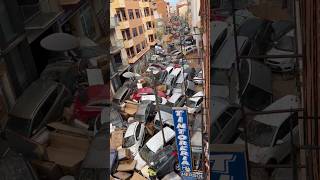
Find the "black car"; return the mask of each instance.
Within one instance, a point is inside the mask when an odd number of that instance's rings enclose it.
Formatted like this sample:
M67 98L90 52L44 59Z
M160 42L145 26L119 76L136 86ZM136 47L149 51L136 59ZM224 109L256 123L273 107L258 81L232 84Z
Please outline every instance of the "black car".
M258 55L265 54L266 51L270 48L271 36L273 30L271 24L272 26L272 22L267 20L255 18L253 18L246 20L239 28L236 35L247 37L251 43L253 47L251 53L254 55Z
M143 123L148 121L149 118L153 119L155 114L154 115L155 111L155 107L151 101L146 101L144 102L139 104L138 109L136 113L134 118L136 121L143 122Z
M16 152L9 146L5 140L1 139L0 140L0 179L3 180L15 179L32 180L38 180L36 173L28 162L21 155Z
M176 149L174 145L169 145L167 146L166 146L152 157L150 161L150 166L154 168L156 170L158 179L159 178L163 178L166 175L173 171L177 171L177 169L176 167L178 163L178 161Z
M110 149L110 154L108 154L108 145L107 141L108 137L105 134L109 132L104 131L96 135L92 141L85 158L81 165L80 172L77 178L79 180L104 180L106 176L107 176L109 172L109 167L111 173L115 172L115 170L118 164L117 157L117 151L113 149ZM97 159L101 159L98 162Z

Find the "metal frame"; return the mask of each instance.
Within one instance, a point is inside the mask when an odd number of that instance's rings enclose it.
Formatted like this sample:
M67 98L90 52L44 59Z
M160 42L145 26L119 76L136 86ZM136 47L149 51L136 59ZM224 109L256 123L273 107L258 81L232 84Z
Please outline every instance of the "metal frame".
M307 145L295 145L293 141L293 124L292 122L293 118L297 118L299 121L299 125L301 120L312 119L314 117L299 116L297 112L302 112L305 116L305 111L303 108L280 110L249 113L245 113L242 103L240 105L244 116L245 124L244 133L247 138L247 128L248 123L246 119L247 116L253 116L259 114L271 114L284 112L297 113L290 118L290 136L291 136L290 140L291 148L290 152L291 158L291 164L279 164L257 165L253 165L248 162L249 180L251 179L251 175L250 170L256 168L292 168L292 176L294 180L298 180L299 178L298 174L298 170L304 168L309 169L308 163L305 165L298 163L297 156L297 152L300 150L320 150L320 146L314 146L306 144ZM295 41L295 53L292 55L271 55L243 56L239 56L239 52L237 50L237 37L235 7L235 0L231 0L232 2L232 7L233 29L235 45L236 53L236 59L237 65L238 77L240 77L239 64L242 59L252 58L253 59L276 58L295 58L297 67L299 64L299 58L304 57L304 54L298 54L298 41L297 26L296 3L300 3L300 0L289 0L294 2L294 19L295 25L294 23ZM294 72L296 76L297 87L298 93L300 93L300 88L298 82L300 79L300 71L296 68ZM245 137L245 147L247 158L248 156L248 143Z

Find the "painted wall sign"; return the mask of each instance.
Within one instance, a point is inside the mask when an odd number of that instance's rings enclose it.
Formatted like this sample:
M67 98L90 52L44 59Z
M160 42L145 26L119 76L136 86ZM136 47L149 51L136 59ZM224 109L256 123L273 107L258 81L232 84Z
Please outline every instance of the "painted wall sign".
M187 108L175 107L172 110L173 119L174 123L174 127L176 135L176 142L178 154L179 163L181 175L187 177L192 177L192 162L191 155L190 138L188 124L188 117Z
M247 158L246 157L244 145L228 144L219 144L215 145L211 145L210 148L210 164L211 172L210 179L221 180L248 180Z

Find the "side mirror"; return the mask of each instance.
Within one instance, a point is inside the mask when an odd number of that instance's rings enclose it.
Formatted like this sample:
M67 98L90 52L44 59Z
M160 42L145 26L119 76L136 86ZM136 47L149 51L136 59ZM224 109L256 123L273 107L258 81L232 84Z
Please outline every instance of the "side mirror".
M282 140L277 140L276 144L279 145L283 144L285 142Z

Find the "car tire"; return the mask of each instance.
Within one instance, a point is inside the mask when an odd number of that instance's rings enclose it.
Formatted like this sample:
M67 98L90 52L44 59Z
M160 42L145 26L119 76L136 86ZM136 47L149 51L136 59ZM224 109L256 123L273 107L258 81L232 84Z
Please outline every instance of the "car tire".
M269 177L271 177L272 174L275 168L273 167L266 167L265 169ZM272 158L269 160L268 161L266 165L273 165L277 164L277 160Z
M175 173L179 173L180 172L179 168L180 170L179 165L179 163L177 161L173 164L173 168Z

